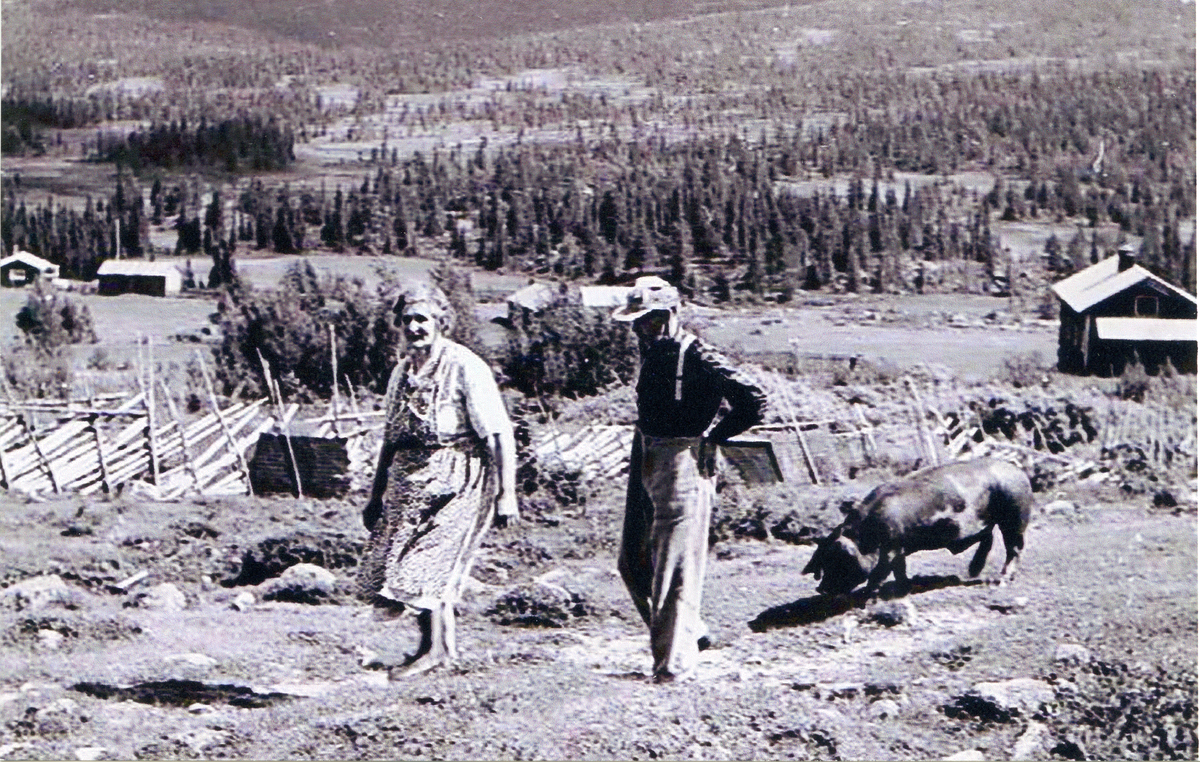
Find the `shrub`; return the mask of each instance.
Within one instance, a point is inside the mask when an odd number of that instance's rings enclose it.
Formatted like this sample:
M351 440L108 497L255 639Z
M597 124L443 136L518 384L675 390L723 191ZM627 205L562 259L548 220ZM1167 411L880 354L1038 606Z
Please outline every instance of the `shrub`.
M1035 351L1029 353L1004 358L1002 366L997 372L997 380L1011 385L1016 388L1031 388L1039 385L1048 379L1048 370L1040 352Z
M97 341L90 312L85 305L78 305L66 297L47 281L38 280L28 295L25 305L17 312L15 323L25 336L25 345L7 353L4 359L5 380L18 395L28 398L68 398L73 380L72 354L69 345Z
M77 305L46 281L39 279L28 296L25 304L16 314L16 324L24 334L27 343L42 349L50 349L76 343L95 343L97 339L90 313L86 305Z
M374 294L368 291L361 280L351 280L341 276L319 276L309 262L297 262L286 272L277 289L259 291L238 283L224 290L218 302L217 322L221 328L222 342L214 350L217 373L227 395L240 386L246 395L259 396L265 394L264 373L259 355L268 362L284 396L329 398L333 389L330 330L336 335L338 382L382 392L395 361L399 335L392 322L390 292L394 290L394 280L384 279Z
M65 399L69 397L73 378L71 354L67 347L20 346L4 355L4 369L5 378L11 389L21 398L52 398Z
M596 395L612 384L631 382L636 371L638 360L637 341L628 326L610 320L606 312L585 307L574 294L563 294L558 301L516 325L502 364L504 372L512 385L527 395L536 396L545 401L554 397L578 398Z
M1125 367L1117 382L1117 394L1119 398L1144 403L1146 395L1152 384L1152 379L1139 361Z

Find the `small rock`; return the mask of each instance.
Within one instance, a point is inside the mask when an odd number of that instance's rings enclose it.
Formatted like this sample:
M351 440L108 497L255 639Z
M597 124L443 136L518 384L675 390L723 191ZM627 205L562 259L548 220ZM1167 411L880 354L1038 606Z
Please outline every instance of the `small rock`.
M521 585L506 591L497 597L486 612L491 619L499 624L540 627L562 627L574 619L595 613L581 592L571 591L559 585L543 581Z
M1010 680L997 682L982 682L975 685L972 690L979 697L994 704L1002 710L1009 712L1016 711L1026 715L1033 714L1044 704L1053 701L1055 697L1054 690L1047 682L1030 678L1019 678Z
M60 604L68 608L77 608L80 603L80 597L78 592L69 587L56 573L31 578L14 584L4 589L0 594L4 602L19 611L36 610L55 604Z
M890 699L882 699L871 704L871 708L874 715L877 719L883 719L895 717L899 714L900 707L897 702Z
M254 607L256 600L254 594L249 591L242 591L235 597L230 604L230 608L239 611L246 611Z
M865 620L886 627L891 627L902 624L913 624L917 618L916 608L912 602L907 600L896 600L876 603L865 611Z
M1069 643L1058 644L1054 653L1054 661L1076 664L1088 663L1091 659L1091 653L1087 648L1079 644Z
M942 758L945 762L984 762L986 758L983 752L977 749L967 749L956 753L946 757Z
M1078 511L1077 506L1071 501L1061 499L1050 502L1044 506L1043 511L1045 515L1061 517L1075 515Z
M65 636L55 630L45 629L37 631L38 645L40 649L48 651L57 650L65 640Z
M335 593L337 581L336 575L324 568L314 564L303 563L290 566L278 577L264 581L257 588L263 600L272 600L302 603L320 603L329 600Z
M1045 725L1035 722L1030 722L1027 728L1014 745L1010 754L1012 760L1025 760L1043 757L1041 753L1045 748L1045 743L1048 733L1048 729Z
M206 756L205 752L213 747L224 743L228 738L229 734L206 728L197 728L170 735L169 739L177 742L184 746L197 757Z
M212 706L208 704L198 702L188 705L187 710L188 712L195 715L210 714L214 712L214 710Z
M104 747L94 746L89 746L85 747L79 747L74 750L75 759L81 762L94 762L105 758L107 751Z
M124 605L158 611L183 611L187 606L187 599L183 592L173 583L162 583L143 591L139 591L128 596Z
M205 669L217 666L217 661L211 657L198 653L185 653L165 656L163 660L172 663L181 663L186 665Z

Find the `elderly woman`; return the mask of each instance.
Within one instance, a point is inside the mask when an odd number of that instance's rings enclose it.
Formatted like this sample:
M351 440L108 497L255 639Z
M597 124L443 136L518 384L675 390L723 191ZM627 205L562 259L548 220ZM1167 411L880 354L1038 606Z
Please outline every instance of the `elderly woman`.
M421 637L418 650L390 672L393 678L416 674L446 664L456 658L453 604L458 599L474 555L489 524L505 525L517 516L514 433L492 373L486 363L467 348L446 338L454 319L454 311L442 290L422 283L405 289L395 303L394 314L406 340L406 350L390 377L385 399L386 423L370 497L362 518L369 532L360 579L361 587L385 616L397 615L407 608L416 611Z

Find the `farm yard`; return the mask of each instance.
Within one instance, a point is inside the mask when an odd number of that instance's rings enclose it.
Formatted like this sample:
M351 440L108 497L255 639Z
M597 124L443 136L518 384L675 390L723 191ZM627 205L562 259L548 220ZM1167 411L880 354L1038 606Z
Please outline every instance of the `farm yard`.
M0 292L0 759L1193 759L1197 758L1197 389L1192 369L1141 359L1180 356L1144 325L1195 325L1195 4L1116 0L1091 4L774 2L610 4L553 1L312 4L66 0L20 0L2 6L2 255L32 254L59 267L60 277ZM439 282L460 312L454 335L493 366L517 430L521 521L488 533L457 610L460 659L450 668L395 682L381 668L417 646L412 621L384 622L353 593L367 535L360 519L380 439L383 387L401 341L388 312L400 282L414 278ZM766 420L743 438L770 442L775 471L725 448L702 610L712 636L695 681L654 685L648 635L616 571L635 412L635 343L581 288L629 285L647 273L665 277L684 292L683 323L751 373L768 395ZM802 571L822 539L874 488L930 465L980 458L1007 460L1030 476L1035 504L1018 573L1000 585L1000 542L976 579L965 554L923 550L907 559L912 586L827 595ZM182 286L103 296L102 264L175 265ZM1104 375L1064 373L1072 361Z

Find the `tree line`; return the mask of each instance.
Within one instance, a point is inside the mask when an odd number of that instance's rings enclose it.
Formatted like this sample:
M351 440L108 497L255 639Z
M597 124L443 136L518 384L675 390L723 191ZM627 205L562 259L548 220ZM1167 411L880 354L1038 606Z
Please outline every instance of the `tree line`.
M184 119L137 129L126 135L114 135L101 132L97 137L96 155L98 159L129 167L136 172L148 167L179 168L215 167L234 175L241 170L260 171L276 171L284 169L295 160L294 147L295 139L291 128L272 118L264 119L253 115L221 120L211 125L204 117L193 127Z

